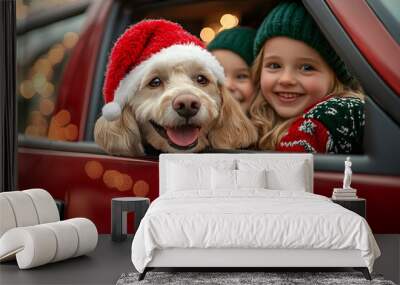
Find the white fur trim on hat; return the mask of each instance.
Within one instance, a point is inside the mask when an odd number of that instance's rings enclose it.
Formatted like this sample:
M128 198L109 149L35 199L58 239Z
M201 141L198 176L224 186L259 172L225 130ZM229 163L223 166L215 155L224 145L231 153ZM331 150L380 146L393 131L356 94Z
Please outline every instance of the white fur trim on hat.
M102 110L103 116L110 121L115 120L121 115L121 110L128 100L130 96L133 96L139 89L141 81L146 73L155 65L162 63L169 63L173 62L177 64L183 62L190 60L196 61L210 71L222 85L225 80L224 69L215 57L207 50L195 44L178 44L163 49L138 65L127 74L120 82L114 94L114 101L105 105Z
M121 107L118 103L114 101L115 102L110 102L103 106L102 110L102 114L104 118L108 121L112 121L116 120L120 117L121 113Z

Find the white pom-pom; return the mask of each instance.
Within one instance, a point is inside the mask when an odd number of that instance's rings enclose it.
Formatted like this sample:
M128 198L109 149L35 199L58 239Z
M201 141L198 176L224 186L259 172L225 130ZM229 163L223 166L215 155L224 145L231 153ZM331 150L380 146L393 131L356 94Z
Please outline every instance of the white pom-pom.
M109 121L113 121L119 118L121 114L121 108L119 104L115 102L111 102L102 107L102 114L105 119Z

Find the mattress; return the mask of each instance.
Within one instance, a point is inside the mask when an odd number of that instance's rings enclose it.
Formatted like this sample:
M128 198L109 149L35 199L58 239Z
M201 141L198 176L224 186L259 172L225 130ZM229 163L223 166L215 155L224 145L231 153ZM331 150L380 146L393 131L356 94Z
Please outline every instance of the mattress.
M190 191L169 192L154 200L136 232L132 245L132 261L136 269L141 273L152 259L156 249L178 248L205 249L231 248L262 249L306 249L359 250L368 269L372 271L374 261L380 254L379 248L365 219L358 215L332 202L326 197L306 192L296 191L284 191L260 189L243 189L239 191L222 191L218 193L207 193L194 190Z

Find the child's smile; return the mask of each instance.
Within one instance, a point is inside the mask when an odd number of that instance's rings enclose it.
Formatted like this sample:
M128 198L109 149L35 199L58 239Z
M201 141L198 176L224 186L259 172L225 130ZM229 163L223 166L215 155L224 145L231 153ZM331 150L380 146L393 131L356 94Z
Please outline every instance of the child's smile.
M280 100L284 103L290 103L294 102L300 97L305 94L290 92L275 92L276 96L278 96L279 100Z

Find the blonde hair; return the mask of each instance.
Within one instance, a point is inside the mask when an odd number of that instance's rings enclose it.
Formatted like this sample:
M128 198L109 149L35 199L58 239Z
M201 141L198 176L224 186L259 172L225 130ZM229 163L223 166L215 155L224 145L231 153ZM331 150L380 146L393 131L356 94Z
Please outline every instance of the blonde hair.
M260 80L263 61L263 49L261 49L254 62L252 68L252 75L255 88L255 94L249 110L249 115L252 122L258 130L259 139L257 145L257 149L268 150L275 150L278 143L287 132L288 129L293 122L302 115L288 119L280 117L268 102L267 102L262 93L260 85ZM354 97L359 98L364 101L364 96L361 87L357 82L353 82L351 86L347 86L339 81L335 74L332 89L326 96L343 97Z

